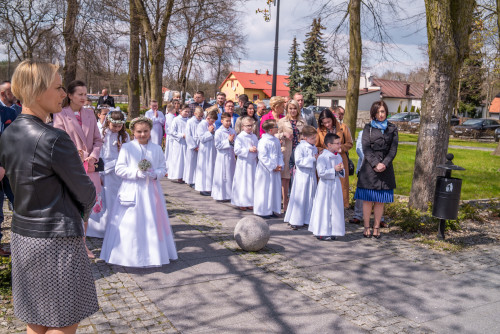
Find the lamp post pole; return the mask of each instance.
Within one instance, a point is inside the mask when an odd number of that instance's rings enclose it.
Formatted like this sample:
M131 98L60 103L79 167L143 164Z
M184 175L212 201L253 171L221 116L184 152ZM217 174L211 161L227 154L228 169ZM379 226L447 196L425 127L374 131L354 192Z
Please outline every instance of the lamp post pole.
M277 2L276 28L275 37L274 57L273 70L272 91L272 96L276 96L277 76L277 71L278 53L279 23L280 1L281 0L274 0L275 7Z

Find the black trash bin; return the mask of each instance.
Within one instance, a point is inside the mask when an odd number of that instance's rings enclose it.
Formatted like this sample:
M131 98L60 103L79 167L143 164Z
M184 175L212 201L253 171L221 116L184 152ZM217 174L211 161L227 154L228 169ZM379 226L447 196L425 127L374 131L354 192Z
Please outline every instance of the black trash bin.
M452 161L455 156L449 152L446 156L447 160L445 164L436 167L445 169L445 176L439 176L437 177L432 215L440 219L438 234L438 237L444 238L445 220L453 220L457 219L458 213L461 190L462 180L458 178L451 178L451 170L466 170L462 167L454 165Z
M437 178L433 210L432 215L438 218L448 220L453 220L457 219L458 213L461 190L462 180L457 178L450 178L439 176Z

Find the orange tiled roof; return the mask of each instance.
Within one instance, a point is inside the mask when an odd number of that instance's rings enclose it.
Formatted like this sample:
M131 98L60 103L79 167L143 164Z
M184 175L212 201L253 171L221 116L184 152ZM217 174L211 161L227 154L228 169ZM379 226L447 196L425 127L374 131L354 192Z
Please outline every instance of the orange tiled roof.
M243 88L248 89L269 90L269 95L272 88L272 74L268 74L259 73L258 74L254 73L240 72L232 71L225 79L222 83L219 88L222 88L230 77L232 73L235 77L243 87ZM289 87L284 84L288 84L288 76L284 75L277 75L277 95L282 96L286 96L278 94L278 92L285 92L288 97Z
M492 102L489 109L489 113L500 113L500 94L498 94L492 101Z

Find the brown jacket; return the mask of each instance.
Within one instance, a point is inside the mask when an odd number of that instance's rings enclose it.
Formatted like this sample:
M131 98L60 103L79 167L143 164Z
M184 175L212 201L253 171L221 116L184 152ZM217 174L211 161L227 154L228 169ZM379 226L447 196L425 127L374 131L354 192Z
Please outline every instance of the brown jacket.
M278 126L278 133L276 136L282 143L282 149L284 162L285 166L281 172L281 177L285 179L290 179L290 168L289 164L292 152L292 140L287 138L285 134L293 135L293 130L290 121L287 117L284 117L279 120L277 124ZM305 120L299 116L296 124L299 131L299 142L303 127L306 125Z

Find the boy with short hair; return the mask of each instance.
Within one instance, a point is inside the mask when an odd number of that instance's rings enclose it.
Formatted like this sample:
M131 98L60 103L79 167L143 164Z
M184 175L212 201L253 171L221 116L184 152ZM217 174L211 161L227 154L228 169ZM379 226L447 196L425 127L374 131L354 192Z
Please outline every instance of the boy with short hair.
M261 125L265 132L259 141L257 150L259 159L256 170L254 188L254 207L253 211L255 215L266 217L272 216L277 217L281 217L281 171L284 166L283 156L279 139L274 136L279 130L275 119L268 119Z
M258 141L257 137L253 132L253 128L255 120L248 116L242 117L241 126L242 130L235 139L234 152L238 158L236 164L232 188L232 193L231 204L237 206L240 210L244 211L253 209L254 193L254 184L257 161L257 151Z
M197 127L203 118L204 112L201 107L196 107L193 116L187 121L186 130L186 142L187 146L184 167L183 178L184 182L194 189L195 178L195 174L197 162L198 152L198 144Z
M234 129L231 127L232 115L224 111L221 116L221 122L222 126L215 132L215 145L217 152L215 163L212 190L212 198L218 201L229 201L231 198L232 188L232 184L236 162L234 152L234 142L236 134Z
M197 133L199 148L198 152L197 165L195 175L195 190L200 192L201 195L210 197L212 189L213 174L216 155L215 142L214 143L215 126L214 124L218 117L216 106L215 109L207 110L206 119L201 121L197 128Z
M174 119L172 123L172 130L168 132L174 139L168 171L168 179L172 180L177 183L184 183L183 179L184 165L185 157L187 148L186 139L186 127L190 110L188 105L184 105L181 110L180 114L176 117Z
M316 170L316 160L318 156L318 151L316 147L317 131L313 126L307 125L302 128L302 139L294 152L294 156L296 169L293 182L288 205L284 221L290 224L291 229L296 230L300 227L309 224L310 217L317 185Z
M308 230L312 232L320 240L324 240L328 241L335 240L337 236L341 236L345 235L345 229L343 199L343 194L341 184L339 177L344 177L345 171L340 154L340 150L341 141L339 136L335 134L329 133L325 136L324 144L326 148L318 158L317 163L317 172L320 179L318 185L313 206Z

